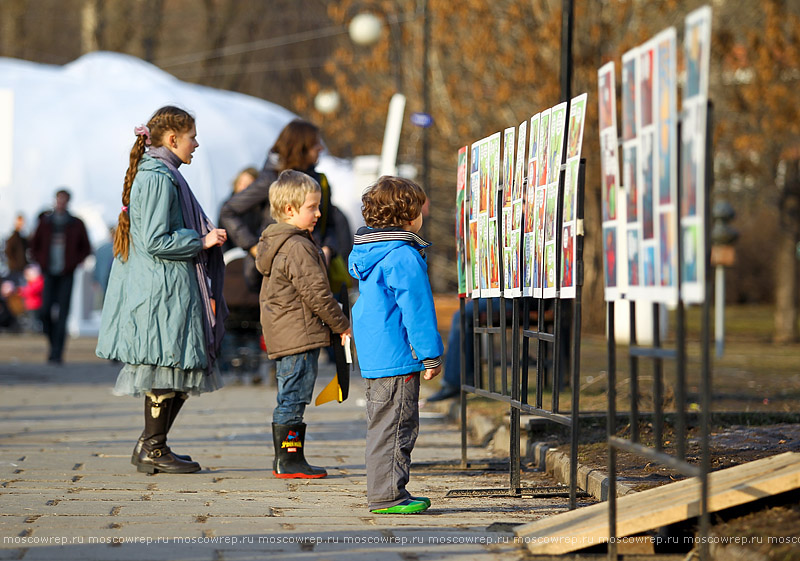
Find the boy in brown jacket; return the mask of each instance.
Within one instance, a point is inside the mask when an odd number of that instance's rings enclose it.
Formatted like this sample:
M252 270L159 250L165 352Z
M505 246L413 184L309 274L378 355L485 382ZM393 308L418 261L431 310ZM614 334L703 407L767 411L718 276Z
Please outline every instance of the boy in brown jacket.
M331 330L343 337L353 335L349 322L330 291L323 254L311 234L320 215L321 190L317 182L302 172L287 170L281 173L269 189L270 211L277 223L267 227L262 234L257 249L256 266L264 276L260 290L261 324L269 358L276 360L278 388L277 405L273 413L272 431L275 454L272 473L279 478L321 478L327 475L326 469L309 465L304 458L305 426L303 419L304 408L310 402L317 375L320 348L330 346Z

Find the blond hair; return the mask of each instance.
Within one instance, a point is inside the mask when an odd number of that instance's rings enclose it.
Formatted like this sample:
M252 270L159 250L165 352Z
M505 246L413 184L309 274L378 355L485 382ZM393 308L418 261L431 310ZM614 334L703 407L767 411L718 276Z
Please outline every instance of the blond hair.
M288 218L285 212L287 205L297 210L303 206L308 194L322 191L319 184L312 178L306 174L295 170L285 170L280 173L277 180L270 187L269 191L270 211L272 218L278 222L285 222Z

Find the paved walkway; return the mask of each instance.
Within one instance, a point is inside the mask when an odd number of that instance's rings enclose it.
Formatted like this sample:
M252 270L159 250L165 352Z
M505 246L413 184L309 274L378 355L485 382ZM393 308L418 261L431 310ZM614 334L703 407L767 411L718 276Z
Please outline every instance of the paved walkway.
M281 481L272 477L271 412L275 402L275 390L266 386L230 384L220 391L189 399L170 435L170 445L180 453L190 453L205 469L190 475L141 474L128 461L142 423L142 400L110 395L118 367L93 357L93 339L70 340L65 366L44 366L45 342L38 336L0 334L0 560L185 560L327 559L336 560L521 559L526 555L508 527L566 510L566 499L529 499L473 497L445 498L449 489L508 487L508 473L448 471L412 472L410 491L432 498L432 508L423 515L378 516L366 510L364 454L365 416L361 378L355 373L350 398L342 404L331 403L307 409L309 461L328 468L328 479ZM422 426L414 453L415 462L446 461L460 459L460 430L437 412L423 410ZM554 485L542 475L525 473L525 485ZM315 395L332 376L331 366L322 365ZM487 450L471 446L469 459L488 458ZM432 393L436 386L427 382L422 394Z

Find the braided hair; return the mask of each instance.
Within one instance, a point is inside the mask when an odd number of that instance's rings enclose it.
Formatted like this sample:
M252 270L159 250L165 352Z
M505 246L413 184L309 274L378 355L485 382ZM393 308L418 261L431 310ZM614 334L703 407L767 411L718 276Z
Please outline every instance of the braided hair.
M114 255L119 257L123 262L128 260L130 244L130 221L128 210L132 185L138 169L138 165L145 152L146 146L150 144L154 147L162 146L166 133L170 131L181 133L188 131L195 125L195 118L183 109L173 106L166 106L157 110L147 123L148 134L137 134L137 138L131 150L129 164L124 181L122 195L122 203L123 207L118 219L118 225L115 232L113 246Z

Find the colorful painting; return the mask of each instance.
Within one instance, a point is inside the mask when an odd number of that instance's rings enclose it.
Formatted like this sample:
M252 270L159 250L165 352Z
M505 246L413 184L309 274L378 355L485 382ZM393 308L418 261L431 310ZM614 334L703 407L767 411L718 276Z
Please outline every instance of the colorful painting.
M487 262L489 281L488 291L484 297L497 297L501 296L500 275L500 266L502 254L502 248L498 229L499 225L498 216L499 212L498 203L498 193L501 188L501 134L498 132L488 138L488 172L489 176L488 185L490 193L489 195L488 248Z
M517 140L517 147L515 161L512 202L523 199L524 176L526 164L525 154L527 130L527 120L519 124Z
M652 134L644 134L641 138L641 147L642 151L641 164L642 206L642 214L643 240L653 239L655 235L654 216L653 183L654 165L653 142L654 138Z
M470 273L468 273L471 299L480 297L481 277L481 265L482 261L481 246L482 240L479 235L478 221L480 213L481 189L480 164L480 142L476 142L471 145L469 162L470 178L469 231L469 255Z
M548 154L548 166L547 181L548 185L559 181L560 170L563 159L563 151L564 145L567 104L566 102L553 107L551 112Z
M704 218L707 204L706 193L708 188L705 175L708 156L706 152L707 134L707 116L712 12L710 6L705 6L688 14L685 21L684 46L684 57L686 68L686 79L682 104L684 119L681 135L681 169L682 185L680 205L680 229L683 235L682 250L682 277L681 296L688 303L700 304L705 300L706 255Z
M649 47L643 47L639 52L639 71L640 75L639 84L640 120L641 128L653 124L653 93L654 71L654 46Z
M556 258L557 242L556 238L557 216L558 182L553 182L546 187L545 194L545 214L544 241L545 263L543 290L542 298L554 298L556 295Z
M624 148L623 159L623 185L625 189L626 197L626 215L628 223L637 223L639 218L638 207L637 170L637 147L635 143L634 145Z
M565 223L573 222L575 219L577 191L579 176L580 157L576 157L569 160L566 165L564 200L562 221Z
M575 277L573 273L577 266L575 246L578 229L577 205L579 196L580 161L585 120L585 112L588 95L584 93L572 99L569 108L569 126L567 134L567 155L562 207L561 228L562 236L569 235L570 239L566 241L562 237L559 275L559 298L575 298L576 292ZM568 263L563 259L570 259Z
M541 186L536 188L534 206L534 255L533 278L533 296L537 298L542 298L542 284L544 268L545 223L545 198L546 188Z
M458 281L458 293L460 297L466 296L468 288L467 285L467 272L469 269L467 255L467 217L467 191L466 187L467 169L467 155L468 147L465 146L459 149L457 157L456 211L455 229Z
M659 77L658 84L658 107L659 163L658 167L659 179L659 205L669 204L673 201L672 192L674 187L673 158L675 153L676 115L676 87L677 79L675 59L675 38L674 35L659 43L658 50L659 59L658 64Z
M537 177L536 186L546 186L548 173L547 163L547 157L549 146L550 122L551 110L549 109L540 113L539 130L539 138L537 148L537 160L538 168L536 177Z
M511 205L513 194L513 186L512 186L514 167L515 127L510 127L504 130L503 141L502 178L503 206L506 207Z
M634 49L623 54L622 71L622 118L623 140L627 141L635 139L637 134L636 109L636 102L637 98L636 93L637 88L636 71L636 65L638 58L638 51Z
M606 287L617 287L617 268L616 264L617 252L617 244L616 242L617 230L616 226L603 228L603 247L604 261L605 283Z
M633 228L628 230L627 237L627 247L626 247L628 259L628 283L629 287L638 287L640 283L639 241L639 234L637 229Z
M660 283L661 287L673 287L677 285L674 276L674 259L676 255L675 245L677 241L675 229L675 217L673 212L669 211L664 211L659 214L659 249L660 265L659 269Z
M523 189L524 195L522 214L523 221L522 232L522 267L523 271L522 288L522 295L529 298L534 295L536 248L536 242L535 219L536 211L534 203L537 184L537 163L539 140L539 130L540 114L538 113L530 118L530 126L528 147L527 174L527 182Z
M562 236L561 276L562 292L566 286L574 288L574 278L573 274L575 266L574 264L575 260L574 252L575 244L575 238L573 234L573 224L568 224L563 227Z
M599 120L600 130L605 130L612 126L616 127L615 118L615 86L614 82L615 78L613 70L613 62L609 73L608 66L603 67L599 72L598 81L599 103Z
M678 172L677 167L678 148L677 141L677 33L675 28L669 28L656 35L656 66L655 134L657 149L656 179L654 187L657 221L657 284L660 288L655 298L658 302L674 305L678 301L677 281L675 272L677 268L677 253L675 249L678 243L677 187Z
M603 222L616 221L617 217L617 196L619 171L618 170L617 141L609 135L606 135L601 144L603 167L603 180L601 196L602 216Z
M601 208L604 278L604 297L606 301L615 301L621 296L620 279L624 284L627 261L620 263L617 259L617 240L620 221L617 210L617 199L620 180L616 110L615 66L612 61L598 69L598 76L600 125L599 129L600 143L601 186Z

